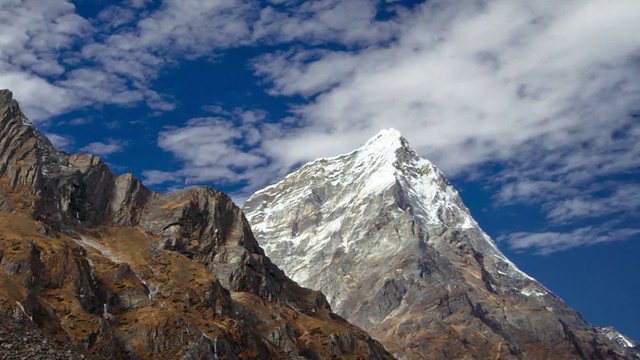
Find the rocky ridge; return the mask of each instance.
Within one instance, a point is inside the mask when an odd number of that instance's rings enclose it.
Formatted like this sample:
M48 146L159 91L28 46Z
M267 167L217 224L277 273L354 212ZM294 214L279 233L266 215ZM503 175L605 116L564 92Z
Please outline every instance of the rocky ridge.
M155 194L130 174L116 176L99 157L87 154L70 155L59 151L25 118L9 90L0 90L0 315L34 325L48 337L99 357L130 359L157 358L210 359L249 359L348 358L391 359L390 355L364 332L333 313L322 293L300 287L271 262L255 240L242 212L227 195L210 188L191 188L171 194Z
M639 359L638 345L612 329L606 330L588 324L581 316L541 284L520 270L499 251L492 239L479 227L455 190L440 171L427 160L419 158L399 132L385 129L359 149L341 156L311 162L278 183L257 192L245 204L244 208L256 236L270 258L298 283L323 291L337 313L367 330L400 359Z

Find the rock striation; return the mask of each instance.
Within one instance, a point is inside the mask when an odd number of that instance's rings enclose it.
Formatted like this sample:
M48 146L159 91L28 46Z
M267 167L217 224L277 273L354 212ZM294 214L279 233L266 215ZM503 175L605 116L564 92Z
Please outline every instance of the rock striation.
M391 355L366 333L333 313L323 293L300 287L273 264L256 241L242 212L225 193L209 188L192 188L169 194L154 193L130 174L116 176L99 157L87 154L70 155L57 150L24 116L9 90L0 90L0 315L35 327L51 341L58 341L74 349L69 358L79 354L100 358L129 359L161 358L204 359L392 359Z
M244 208L255 235L269 257L291 277L302 285L323 291L335 312L367 330L399 359L638 359L638 345L613 329L594 327L541 284L520 270L499 251L492 239L479 227L455 190L440 171L427 160L419 158L399 132L385 129L358 149L348 154L309 163L280 182L257 192L246 202Z

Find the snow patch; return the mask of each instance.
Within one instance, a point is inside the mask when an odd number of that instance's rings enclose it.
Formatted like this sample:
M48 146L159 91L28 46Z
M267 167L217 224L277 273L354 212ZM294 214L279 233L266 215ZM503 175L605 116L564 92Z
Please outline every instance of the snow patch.
M115 321L116 320L115 316L109 313L108 310L108 305L105 303L103 303L103 318L111 321Z
M78 243L82 245L90 247L97 251L104 257L108 258L113 262L119 264L123 262L123 261L107 248L93 240L90 239L84 236L80 236L80 239L73 239Z
M540 297L545 295L549 292L547 292L539 287L535 284L530 284L526 286L519 290L520 293L526 296Z
M621 346L627 348L634 348L637 346L635 343L612 327L606 327L602 328L599 328L598 331L610 340L617 343Z
M24 116L20 116L19 118L21 122L24 126L26 126L34 128L35 126L25 117Z
M141 283L145 285L145 286L149 292L148 297L149 300L153 300L155 296L159 291L159 285L154 283L149 283L143 279L141 275L139 273L135 272L134 271L134 275L141 281Z
M204 333L202 333L202 336L207 339L211 341L213 344L213 349L214 353L213 355L215 360L218 360L219 358L217 347L217 338L215 339L211 338L211 337Z
M33 317L31 315L27 314L25 309L22 303L18 301L16 301L16 303L19 308L27 318L28 318L32 321L33 321Z

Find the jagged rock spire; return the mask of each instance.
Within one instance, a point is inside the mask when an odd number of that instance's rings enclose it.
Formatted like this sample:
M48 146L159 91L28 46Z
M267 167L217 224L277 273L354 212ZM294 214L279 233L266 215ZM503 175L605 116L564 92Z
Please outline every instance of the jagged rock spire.
M155 193L144 186L141 181L130 174L118 176L112 173L100 157L88 154L78 154L70 155L56 150L45 136L41 133L27 120L9 90L1 90L0 96L0 178L3 182L0 192L0 210L23 213L59 229L79 230L99 226L139 226L151 233L171 240L178 249L191 247L190 242L197 241L201 251L211 252L216 246L225 246L226 257L222 257L217 268L224 269L223 264L238 256L257 255L250 259L258 261L247 272L257 270L276 274L280 272L264 256L262 249L258 246L242 213L227 195L210 188L193 188L166 195ZM280 280L269 276L249 279L243 272L236 274L238 269L232 266L220 277L230 289L259 293L269 299L282 298ZM173 201L180 205L168 208L163 205ZM196 239L192 234L195 230L200 234ZM189 238L186 242L180 238Z

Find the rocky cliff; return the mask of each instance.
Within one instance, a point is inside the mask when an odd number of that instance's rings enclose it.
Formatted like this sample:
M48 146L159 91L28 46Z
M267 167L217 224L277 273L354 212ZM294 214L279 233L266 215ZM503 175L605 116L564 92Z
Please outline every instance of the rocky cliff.
M439 170L426 160L420 159L397 130L385 130L354 152L333 158L317 160L304 166L278 183L257 192L245 203L245 211L258 240L268 255L292 278L305 286L322 290L337 313L367 330L399 358L408 359L634 359L638 357L638 345L611 329L607 330L590 325L576 312L537 281L521 271L505 257L474 220L458 194Z
M9 91L2 90L0 99L0 315L33 324L46 336L74 347L78 353L99 357L129 359L159 358L206 359L296 359L300 358L391 359L390 355L364 332L333 313L322 293L300 287L271 262L257 243L242 212L227 195L209 188L193 188L166 195L152 192L131 175L114 175L99 157L86 154L70 155L59 151L26 119Z

